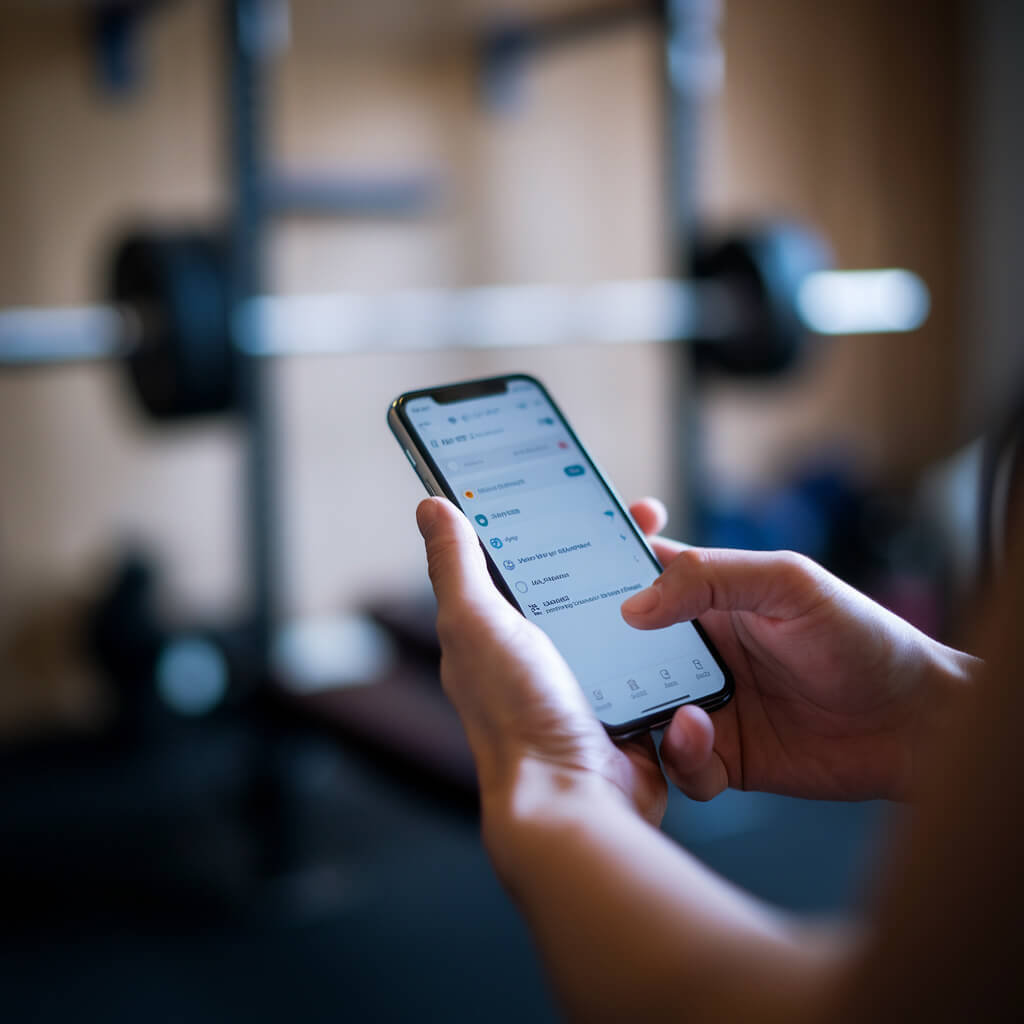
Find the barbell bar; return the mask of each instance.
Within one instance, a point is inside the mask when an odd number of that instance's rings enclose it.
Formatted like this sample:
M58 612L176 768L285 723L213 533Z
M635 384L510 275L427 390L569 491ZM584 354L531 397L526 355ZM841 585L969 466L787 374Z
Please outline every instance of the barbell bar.
M385 353L566 344L615 344L686 341L695 347L699 363L746 375L778 373L797 362L814 334L913 331L928 317L928 290L916 275L901 269L838 271L830 269L828 249L815 233L796 225L776 222L696 250L691 279L608 280L581 285L507 285L453 289L427 288L368 293L346 291L315 295L271 295L247 299L230 309L224 245L216 237L201 234L137 235L122 242L113 261L110 305L0 310L0 369L104 361L124 363L145 410L156 419L172 419L233 409L237 360L321 354Z

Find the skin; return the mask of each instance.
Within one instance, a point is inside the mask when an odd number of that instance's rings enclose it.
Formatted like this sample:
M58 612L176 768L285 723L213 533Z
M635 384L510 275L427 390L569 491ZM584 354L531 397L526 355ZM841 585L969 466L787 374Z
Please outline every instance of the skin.
M651 628L697 614L736 676L735 700L712 717L684 708L667 729L661 750L668 774L693 795L706 799L728 784L815 796L908 795L915 811L899 831L866 920L857 927L822 928L789 918L729 887L657 830L667 791L650 739L615 746L593 716L574 677L544 633L517 613L494 589L472 526L449 502L432 497L416 510L438 605L443 684L462 720L478 766L484 840L496 869L531 928L564 1010L572 1018L589 1021L669 1017L697 1021L871 1021L1017 1019L1024 1004L1013 948L1024 906L1018 866L1023 857L1024 774L1018 769L1019 724L1024 718L1024 688L1018 685L1024 642L1017 618L1024 605L1024 556L1006 574L1011 583L986 614L988 666L930 640L804 559L784 553L697 552L663 540L654 543L666 567L651 595L633 595L622 612L638 628ZM663 510L649 500L632 508L645 531L663 526Z
M638 628L654 628L697 616L734 674L737 694L714 718L694 706L680 710L665 733L660 751L669 777L692 798L709 799L728 785L810 797L852 799L907 793L919 728L935 694L963 683L974 659L939 645L797 554L699 550L656 537L652 544L666 570L653 587L623 603L625 620ZM442 499L427 499L417 513L422 530L429 515L444 517L427 540L428 568L439 602L438 630L442 648L442 681L465 723L484 785L503 782L504 767L522 753L600 773L622 791L650 822L659 822L666 802L664 783L650 738L614 745L597 723L573 675L546 635L512 608L495 592L474 534L455 509ZM630 507L641 529L654 534L666 519L661 503L649 498ZM479 664L499 662L508 681L499 691L476 686ZM639 612L652 591L660 598L656 607Z
M437 629L442 648L441 681L460 715L473 753L483 794L499 793L510 784L509 773L532 761L577 772L592 773L612 786L650 823L660 822L666 803L666 788L650 737L616 746L597 722L571 671L546 635L516 611L496 591L488 575L482 551L468 522L443 498L424 500L416 514L426 542L429 574L439 605ZM494 685L479 686L482 665Z
M652 546L666 570L653 586L623 603L623 618L638 629L651 629L698 617L734 676L736 689L733 701L712 717L694 706L680 710L666 731L661 750L668 776L691 798L708 800L728 786L822 799L905 798L912 790L914 754L939 694L968 680L978 661L932 640L801 555L790 552L754 552L692 548L656 537ZM647 498L630 509L644 533L654 534L664 527L666 516L662 503Z

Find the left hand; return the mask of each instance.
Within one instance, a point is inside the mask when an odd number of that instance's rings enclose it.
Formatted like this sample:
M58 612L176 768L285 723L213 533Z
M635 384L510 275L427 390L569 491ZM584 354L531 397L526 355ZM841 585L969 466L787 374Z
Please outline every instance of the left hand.
M442 650L441 677L444 688L462 720L475 760L485 807L490 795L507 789L528 761L576 776L599 777L621 793L637 813L653 824L660 822L666 804L666 785L649 735L614 745L588 705L575 677L546 634L526 619L503 598L491 581L478 539L466 518L445 498L427 498L417 508L417 522L425 541L429 574L438 603L437 628Z

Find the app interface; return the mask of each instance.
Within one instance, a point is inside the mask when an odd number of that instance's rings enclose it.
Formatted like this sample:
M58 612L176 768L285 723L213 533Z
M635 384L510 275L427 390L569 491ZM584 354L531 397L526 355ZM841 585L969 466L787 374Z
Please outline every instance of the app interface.
M599 718L613 727L722 690L725 676L690 622L654 631L634 630L620 617L621 602L656 579L658 570L543 391L530 381L511 380L505 393L442 404L428 397L414 399L406 406L409 423L433 458L525 614L549 634L575 674Z

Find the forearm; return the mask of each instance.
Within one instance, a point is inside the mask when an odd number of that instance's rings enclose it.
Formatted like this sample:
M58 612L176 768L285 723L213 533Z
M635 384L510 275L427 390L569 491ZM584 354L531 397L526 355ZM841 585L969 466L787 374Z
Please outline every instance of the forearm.
M498 794L484 794L485 839L504 882L528 919L565 1008L577 1020L620 1020L658 1012L689 1021L804 1021L822 1019L844 959L844 945L835 937L803 930L717 878L633 812L613 787L600 778L556 771L544 763L524 762L513 783Z

